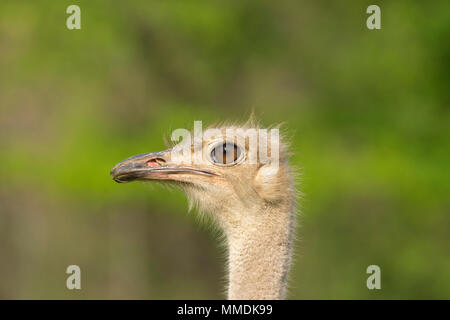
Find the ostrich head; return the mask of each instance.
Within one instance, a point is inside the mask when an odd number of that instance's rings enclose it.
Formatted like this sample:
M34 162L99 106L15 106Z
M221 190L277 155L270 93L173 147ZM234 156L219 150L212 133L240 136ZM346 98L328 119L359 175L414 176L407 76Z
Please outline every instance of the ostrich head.
M278 129L263 130L254 126L223 126L207 129L202 135L194 134L192 140L190 134L184 134L183 142L165 151L137 155L120 162L111 170L111 178L120 183L137 180L156 181L173 184L183 189L187 195L191 205L197 205L201 212L209 213L224 231L227 239L229 254L230 287L228 293L230 298L283 298L290 257L293 224L295 208L295 190L292 171L288 161L287 145L280 138ZM264 282L266 275L269 279Z

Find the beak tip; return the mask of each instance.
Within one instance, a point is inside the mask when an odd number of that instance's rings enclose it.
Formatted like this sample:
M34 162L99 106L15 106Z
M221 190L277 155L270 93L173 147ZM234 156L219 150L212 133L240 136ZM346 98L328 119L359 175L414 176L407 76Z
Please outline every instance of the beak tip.
M115 177L115 168L113 168L112 170L111 168L110 175L111 179L113 179L114 181Z
M113 167L110 172L110 178L116 182L119 183L123 182L121 181L117 178L117 165Z
M124 166L119 163L111 169L110 174L111 179L118 183L125 183L133 181L133 180L137 177L129 172L129 168L126 166Z

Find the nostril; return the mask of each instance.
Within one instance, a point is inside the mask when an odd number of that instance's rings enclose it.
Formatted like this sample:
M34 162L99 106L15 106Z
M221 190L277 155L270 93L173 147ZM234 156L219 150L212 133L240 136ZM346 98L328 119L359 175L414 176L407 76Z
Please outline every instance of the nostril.
M160 158L153 158L155 159L151 159L147 161L147 166L152 167L156 167L160 166L165 163L165 160Z

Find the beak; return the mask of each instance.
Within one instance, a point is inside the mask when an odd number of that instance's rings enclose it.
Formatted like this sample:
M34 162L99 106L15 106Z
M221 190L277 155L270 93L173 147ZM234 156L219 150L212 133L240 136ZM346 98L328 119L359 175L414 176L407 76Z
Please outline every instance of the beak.
M147 153L134 156L120 162L113 167L110 173L111 178L117 182L120 183L130 182L136 180L177 180L175 175L184 174L193 174L207 176L215 176L216 174L209 170L201 169L188 166L183 166L171 163L170 158L171 150L167 150L161 152Z

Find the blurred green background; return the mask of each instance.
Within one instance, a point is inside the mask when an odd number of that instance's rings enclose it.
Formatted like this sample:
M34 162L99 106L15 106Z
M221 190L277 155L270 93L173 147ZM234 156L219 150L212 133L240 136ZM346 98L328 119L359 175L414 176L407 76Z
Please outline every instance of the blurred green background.
M302 168L304 200L297 233L296 256L292 271L288 299L349 298L450 298L450 115L450 1L392 1L142 1L16 1L2 0L0 4L0 293L0 298L127 299L224 298L225 258L214 231L198 223L195 212L187 213L187 203L183 193L141 183L120 185L110 180L109 171L116 162L134 154L164 149L163 138L177 128L191 128L195 119L206 123L224 120L246 121L252 108L264 125L285 122L293 140L294 164ZM82 267L82 290L67 291L65 270L70 263ZM366 288L366 268L373 263L381 267L383 289L370 291ZM81 6L82 30L66 29L66 7L72 4ZM366 29L366 7L371 4L380 4L382 30Z

